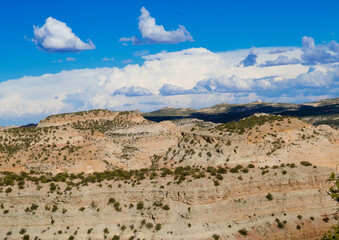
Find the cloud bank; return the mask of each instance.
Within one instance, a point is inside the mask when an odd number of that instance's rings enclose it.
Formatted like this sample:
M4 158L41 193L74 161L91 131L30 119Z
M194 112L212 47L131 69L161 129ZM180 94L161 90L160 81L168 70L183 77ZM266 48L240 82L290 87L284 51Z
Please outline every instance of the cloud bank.
M45 24L41 27L37 26L33 26L34 32L34 37L33 41L38 47L40 49L47 52L79 52L84 50L88 50L95 49L95 45L89 39L87 44L79 39L65 23L57 20L51 17L46 19Z
M248 102L255 101L259 98L265 101L280 101L289 102L312 101L330 97L339 97L339 64L335 62L321 61L317 58L305 58L305 48L314 50L321 49L334 53L337 44L313 45L311 40L300 48L292 47L287 51L279 52L279 56L270 53L270 48L247 49L225 52L214 53L204 48L192 48L174 52L162 52L157 54L143 56L143 64L130 64L122 68L102 68L65 71L55 74L47 74L35 77L26 76L18 79L10 80L0 83L0 125L11 123L16 119L16 124L34 122L51 114L101 108L105 108L113 110L131 110L152 111L165 106L202 108L223 102L232 103ZM246 67L238 64L252 54L256 54L255 64L250 67Z
M145 7L141 7L141 14L138 19L139 19L138 28L141 34L142 40L135 36L128 38L125 37L120 39L121 42L131 42L135 45L142 44L176 44L182 42L189 41L193 41L192 35L188 32L184 26L180 25L178 29L174 30L166 31L164 27L156 24L155 18L151 17L149 11L147 11Z

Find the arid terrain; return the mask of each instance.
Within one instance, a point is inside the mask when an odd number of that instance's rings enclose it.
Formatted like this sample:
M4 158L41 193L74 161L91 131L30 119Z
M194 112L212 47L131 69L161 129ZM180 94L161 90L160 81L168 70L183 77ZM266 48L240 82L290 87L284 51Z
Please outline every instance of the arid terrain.
M332 172L336 173L339 160L339 130L328 125L317 124L295 117L257 113L235 122L216 123L190 118L156 122L145 119L139 112L113 112L106 110L90 110L92 111L53 115L41 120L36 127L14 127L0 129L0 236L4 239L316 239L338 222L333 217L337 207L336 203L328 196L327 191L331 185L328 179Z

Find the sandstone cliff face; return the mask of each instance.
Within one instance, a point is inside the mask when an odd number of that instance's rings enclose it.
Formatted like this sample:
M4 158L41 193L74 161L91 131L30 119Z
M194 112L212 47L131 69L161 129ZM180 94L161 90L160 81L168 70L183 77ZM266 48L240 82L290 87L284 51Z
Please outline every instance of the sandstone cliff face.
M166 166L177 165L196 165L209 166L245 164L251 163L257 166L271 166L283 163L293 163L298 164L302 161L308 161L319 166L326 166L334 168L339 164L339 131L325 125L313 126L295 118L283 118L279 120L269 121L245 130L241 129L231 131L228 129L223 130L217 127L211 128L201 128L195 124L188 124L181 126L182 133L183 137L178 144L170 149L163 160Z
M212 239L218 236L222 239L314 239L320 236L332 225L336 223L332 218L336 205L325 191L331 186L327 179L339 162L339 131L325 125L315 127L295 118L264 115L258 115L233 123L219 125L192 120L183 120L175 123L167 121L157 123L146 120L137 112L112 112L105 110L51 116L41 121L38 127L25 129L11 128L0 131L0 182L6 177L4 171L19 172L62 173L92 173L88 185L74 183L69 179L57 183L56 190L48 183L19 180L24 188L4 182L0 186L0 235L8 239L21 239L26 233L32 240L36 236L41 239L68 239L71 235L77 239L98 239L111 238L115 235L123 239L139 238L144 239ZM156 170L145 179L107 180L95 180L97 172L112 171L118 168L129 170L147 168ZM188 166L205 173L201 175L170 175L162 177L159 171L163 167L179 171ZM211 166L224 168L218 175L208 170ZM135 209L139 200L144 203L143 209ZM108 205L110 198L116 199Z
M0 170L5 170L17 172L35 170L47 172L83 172L88 173L98 171L102 171L116 167L131 169L136 169L144 167L150 167L157 158L165 154L169 147L175 145L181 136L179 128L171 122L156 123L145 120L140 114L133 112L119 112L99 111L95 112L81 113L57 116L52 116L42 121L37 128L31 129L21 129L15 128L0 132L0 159L1 163Z
M42 188L38 191L35 184L29 183L27 187L21 190L14 186L12 192L7 194L3 191L0 195L0 202L2 206L0 216L0 235L5 236L10 232L7 239L18 239L22 237L19 230L24 229L31 238L37 236L42 239L67 239L72 235L77 239L103 239L106 235L109 239L116 235L128 240L131 236L142 239L211 239L214 234L218 235L222 239L245 239L238 231L245 228L248 234L246 239L313 239L320 236L336 221L330 218L337 205L326 195L326 190L330 186L327 180L331 170L327 168L302 167L271 169L263 176L260 169L252 169L247 173L227 173L217 187L208 178L196 179L188 178L180 184L175 184L172 177L158 177L151 180L142 180L140 184L132 185L132 181L106 181L89 185L64 191L66 187L66 183L57 183L61 189L56 192L48 192L50 184L39 184ZM108 204L110 198L114 198L121 209L117 211L112 204ZM139 201L143 201L144 205L139 211L136 207ZM33 203L38 206L35 210L30 210ZM273 196L270 200L266 197L269 193ZM170 210L164 210L164 205L168 205ZM155 229L156 224L160 224L161 228ZM288 174L282 174L282 170L286 170ZM54 204L58 209L53 210ZM167 185L168 181L173 184ZM299 224L300 230L296 229Z

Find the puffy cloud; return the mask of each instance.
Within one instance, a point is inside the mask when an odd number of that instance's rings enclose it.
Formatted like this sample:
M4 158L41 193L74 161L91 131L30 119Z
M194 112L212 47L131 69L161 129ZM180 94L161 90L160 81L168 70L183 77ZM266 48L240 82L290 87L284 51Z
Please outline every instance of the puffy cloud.
M87 44L79 39L65 23L57 20L51 17L46 19L45 24L41 27L37 26L33 26L34 30L34 38L33 40L38 47L40 49L47 52L79 52L85 50L95 49L95 45L89 39Z
M304 36L302 39L302 49L303 53L302 53L301 57L304 63L304 64L308 65L325 64L337 62L339 61L339 49L338 45L335 41L331 41L328 45L316 45L314 40L312 37L308 37Z
M259 67L269 67L273 66L286 65L299 64L301 62L300 59L296 58L289 59L287 56L280 55L277 59L273 60L268 60L265 62L259 65Z
M0 124L12 123L14 119L21 119L21 123L27 123L28 119L35 122L49 114L77 111L98 108L106 108L114 110L127 110L138 109L142 111L151 111L165 106L202 108L223 102L234 103L255 101L259 98L265 101L279 101L279 97L285 101L300 101L320 98L320 96L337 97L339 89L339 69L338 64L318 64L311 67L302 64L286 65L278 65L264 68L259 66L270 60L276 60L276 55L269 54L269 48L256 48L257 64L246 68L237 66L239 62L248 56L250 49L216 53L203 48L192 48L174 52L163 52L152 55L143 56L144 64L130 64L122 68L100 68L65 71L55 74L47 74L36 77L25 77L0 83ZM302 53L301 48L293 48L292 50L280 54L290 59L299 58Z
M244 65L242 66L247 67L252 66L256 64L258 55L255 48L252 48L250 52L246 57L246 58L241 61L240 64L240 65Z
M131 86L133 87L123 87L114 91L113 95L124 95L128 97L145 96L149 96L153 94L148 90L148 89L136 86Z
M174 44L187 41L193 41L193 39L189 32L188 32L184 26L180 25L177 30L166 31L162 25L157 25L155 19L151 17L149 11L147 11L145 7L141 7L141 14L139 17L139 21L138 28L142 36L142 40L135 36L128 38L121 38L120 41L125 42L129 41L133 43L132 44L136 45L141 44Z

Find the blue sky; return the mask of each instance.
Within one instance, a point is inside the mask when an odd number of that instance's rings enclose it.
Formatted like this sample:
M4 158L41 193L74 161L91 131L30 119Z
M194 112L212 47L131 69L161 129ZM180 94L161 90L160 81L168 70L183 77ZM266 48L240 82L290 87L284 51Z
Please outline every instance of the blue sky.
M36 121L40 118L53 113L102 107L114 110L138 108L145 111L150 111L169 104L185 107L204 107L204 104L194 104L198 94L207 94L211 100L205 104L214 104L226 101L233 102L246 102L258 97L274 101L302 102L316 100L320 98L338 96L338 83L336 73L332 73L338 66L336 45L332 41L338 41L339 27L339 1L262 1L181 1L174 0L168 1L92 1L88 0L76 1L46 1L2 0L0 6L0 84L0 121L0 125L13 123L18 124L27 121ZM43 47L44 25L49 16L53 21L51 26L66 26L82 44L66 48L54 48L50 45ZM180 74L184 75L188 72L181 69L187 61L197 61L192 58L188 59L183 56L184 52L198 57L207 56L211 59L215 57L215 63L221 58L223 63L211 65L209 70L189 79L196 73L189 74L188 80L180 79ZM162 82L155 85L148 84L149 78L123 81L128 77L154 75L147 66L155 61L169 70L168 75L174 70L178 70L178 82L159 75ZM51 92L42 99L17 90L24 86L27 91L34 92L45 91L36 87L47 83L46 88L61 87L60 92ZM96 77L97 81L83 80L84 89L77 86L80 82L76 70L97 69L83 75ZM269 48L277 49L282 46L286 51L281 55L268 54ZM256 82L262 78L274 78L274 91L267 86L271 83ZM70 71L62 75L65 79L59 80L61 76L53 75L47 81L43 74L58 74L63 71ZM140 28L141 7L145 7L144 16L145 24ZM248 66L243 62L252 52L253 62ZM163 96L179 96L183 98L180 103ZM122 79L112 70L116 68L126 76ZM35 108L27 111L24 102L33 104ZM33 25L41 31L41 40L33 30ZM293 88L287 86L280 91L282 82L293 84ZM121 101L121 104L111 104L110 96L116 96L114 101ZM138 42L120 40L137 36ZM153 28L148 25L153 17L157 25ZM311 84L315 76L324 81ZM145 68L134 70L128 64ZM154 31L161 24L165 31ZM93 88L101 81L103 88ZM87 102L83 100L84 96L93 99ZM104 97L107 93L107 98L99 100L98 94ZM49 102L49 107L37 102ZM313 73L311 81L310 76L301 74ZM18 116L19 121L13 120L13 116ZM231 63L230 58L240 60ZM37 75L37 80L28 77ZM185 59L181 65L174 65ZM150 29L154 32L146 36ZM299 79L299 84L295 84L295 79ZM223 69L226 63L231 66ZM263 67L272 64L276 67ZM322 75L330 76L331 81ZM316 43L313 48L312 41Z
M147 49L153 54L162 50L174 51L192 47L204 47L214 52L248 48L254 46L258 47L281 46L301 46L301 36L311 36L319 41L325 41L336 40L339 33L338 1L212 1L98 1L87 0L76 1L51 1L41 0L31 1L3 0L0 6L0 29L2 33L0 39L0 81L17 78L27 75L40 75L46 73L55 73L65 69L122 66L121 61L129 59L139 62L138 58L133 56L133 52ZM96 46L96 51L86 51L75 54L51 54L39 51L32 42L25 41L24 37L33 38L33 25L43 25L45 20L50 16L64 22L71 27L74 33L82 39L91 39ZM195 42L182 43L174 45L124 46L118 42L119 38L137 33L137 20L142 6L146 7L157 20L161 24L170 29L175 29L180 24L184 25L194 37ZM78 61L58 64L51 61L73 57ZM104 57L112 57L117 61L107 62L100 61Z

